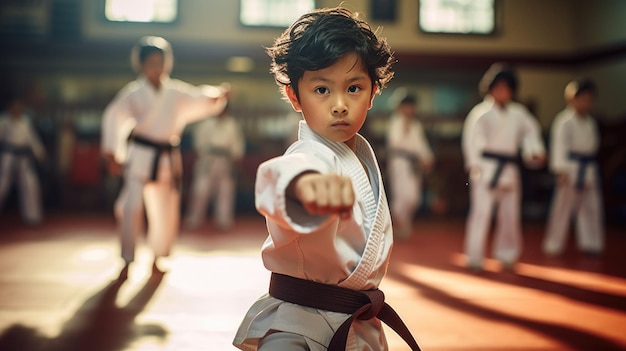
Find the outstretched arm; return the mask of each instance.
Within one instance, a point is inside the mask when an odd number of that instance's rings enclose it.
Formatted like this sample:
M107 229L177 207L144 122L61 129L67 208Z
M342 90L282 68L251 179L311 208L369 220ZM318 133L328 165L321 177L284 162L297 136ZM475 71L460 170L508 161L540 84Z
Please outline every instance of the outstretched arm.
M351 179L346 176L342 176L335 174L322 174L314 172L304 172L293 179L288 186L286 190L286 196L296 200L301 203L308 213L312 215L328 215L337 214L343 218L349 218L355 200L355 196Z

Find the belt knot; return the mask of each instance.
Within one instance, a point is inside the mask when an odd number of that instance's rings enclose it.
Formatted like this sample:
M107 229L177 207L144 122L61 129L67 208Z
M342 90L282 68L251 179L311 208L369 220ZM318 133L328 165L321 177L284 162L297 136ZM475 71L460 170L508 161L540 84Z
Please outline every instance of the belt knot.
M373 290L362 291L362 294L370 301L363 306L358 314L357 318L361 320L368 320L377 317L380 312L383 308L385 304L384 302L385 298L382 290L377 289Z

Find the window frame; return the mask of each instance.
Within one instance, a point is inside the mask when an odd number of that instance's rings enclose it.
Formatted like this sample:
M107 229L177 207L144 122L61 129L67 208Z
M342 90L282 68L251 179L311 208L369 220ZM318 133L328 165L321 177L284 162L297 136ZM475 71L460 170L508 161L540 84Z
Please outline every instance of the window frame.
M176 2L175 6L176 10L176 14L174 20L166 22L162 21L151 21L147 22L137 21L118 21L107 18L106 13L106 4L108 0L99 0L99 4L98 9L100 18L106 23L111 24L123 26L171 26L176 25L180 22L181 4L182 0L173 0Z
M284 24L273 24L269 23L257 24L248 24L243 22L242 19L243 2L248 0L238 0L238 4L237 19L240 26L244 28L255 29L261 28L274 29L284 29L289 27L292 23ZM318 0L310 0L313 4L312 9L318 9ZM268 1L266 0L260 0L263 1ZM293 2L293 0L290 1Z
M484 37L495 36L501 33L501 0L492 0L493 6L492 5L493 12L492 16L493 20L493 28L488 32L472 32L450 31L432 31L424 29L421 22L421 14L422 16L421 7L423 1L441 1L439 0L418 0L417 15L417 23L418 31L426 35L458 36L473 37L471 36L480 37Z

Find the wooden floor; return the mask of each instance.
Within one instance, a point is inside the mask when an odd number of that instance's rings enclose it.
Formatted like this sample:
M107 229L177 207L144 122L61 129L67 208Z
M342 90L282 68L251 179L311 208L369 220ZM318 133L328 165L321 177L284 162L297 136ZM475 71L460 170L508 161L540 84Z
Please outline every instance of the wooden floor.
M3 215L0 219L0 351L147 351L234 350L231 344L232 337L247 307L267 289L268 274L260 262L259 248L265 237L264 223L260 217L252 215L238 220L234 231L227 233L214 232L209 222L195 232L183 231L170 260L170 271L165 274L151 274L151 255L143 244L139 247L137 263L133 264L127 281L116 280L121 266L115 223L106 215L50 215L42 227L32 228L22 225L18 219ZM538 251L543 229L543 223L524 223L525 249L522 259L513 272L502 271L497 262L488 259L483 273L471 273L464 268L462 253L464 219L421 219L416 221L412 238L396 243L388 275L381 286L388 301L403 317L424 351L517 350L626 350L626 229L608 228L607 251L602 257L588 257L578 253L572 242L563 258L546 258ZM408 350L394 333L387 332L391 350Z

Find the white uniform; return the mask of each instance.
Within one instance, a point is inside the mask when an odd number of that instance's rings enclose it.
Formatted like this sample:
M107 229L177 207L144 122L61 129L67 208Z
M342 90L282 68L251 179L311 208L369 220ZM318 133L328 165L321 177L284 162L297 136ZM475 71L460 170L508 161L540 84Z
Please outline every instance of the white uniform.
M159 153L153 148L128 139L130 133L158 143L169 144L178 144L183 128L190 122L219 113L223 107L223 103L215 103L207 99L203 89L175 79L163 79L159 91L155 89L145 78L141 77L123 88L105 110L102 127L102 151L115 153L117 160L124 163L124 182L122 190L115 204L115 212L120 225L122 245L122 256L127 263L134 261L135 241L143 230L143 209L145 205L148 222L148 234L147 239L156 256L167 256L179 229L180 193L175 181L180 178L182 167L179 149ZM151 179L152 166L157 162L156 180Z
M414 214L418 210L422 200L422 172L419 168L419 163L432 163L433 155L427 140L421 123L415 119L408 122L401 114L392 114L386 138L388 155L388 173L390 181L392 198L391 209L393 222L397 224L396 228L401 228L396 234L408 235Z
M245 150L245 139L238 123L231 115L227 115L206 120L199 123L193 128L193 142L197 157L195 165L194 178L190 194L190 201L187 216L185 222L191 229L200 225L205 217L208 204L214 193L216 197L214 209L216 222L219 228L227 229L233 224L236 184L234 174L233 163L241 159Z
M376 289L385 273L393 240L392 227L381 175L371 145L359 135L355 154L343 143L329 141L310 130L305 122L300 122L299 141L293 144L283 156L267 161L259 167L256 180L255 200L257 208L266 218L269 235L262 248L262 257L266 268L273 272L323 283L337 285L356 290ZM265 294L250 308L235 337L234 345L243 350L257 350L259 340L271 330L285 331L303 336L311 351L325 351L335 331L349 315L313 309L285 302ZM337 216L313 216L308 214L300 204L285 198L285 188L295 176L307 170L348 175L353 181L356 197L351 217L347 219L341 219ZM388 350L381 323L378 319L359 320L352 324L346 350ZM366 165L370 180L359 159Z
M8 115L2 115L0 119L0 210L14 181L19 185L20 207L23 219L28 223L37 224L43 219L43 213L40 186L33 162L33 155L37 160L42 160L46 153L39 138L28 121L27 116L23 115L18 118L13 118Z
M467 222L465 244L465 252L470 266L480 267L483 259L493 207L498 202L498 210L493 251L493 256L506 264L513 264L521 253L522 245L520 215L521 187L518 166L510 162L503 162L499 177L495 177L499 162L495 157L505 157L511 160L516 158L521 147L523 160L530 165L532 156L543 156L545 152L539 126L535 118L520 103L510 102L504 110L498 106L491 96L487 95L484 100L472 109L465 120L462 138L462 149L467 169L480 169L479 177L470 177L470 209ZM491 187L491 182L495 179L496 183Z
M543 245L544 252L551 254L558 254L562 252L565 244L572 215L576 216L576 228L578 247L583 251L591 253L600 253L603 249L604 240L603 213L597 163L594 159L599 146L599 132L595 121L590 115L583 118L577 116L574 108L567 108L555 116L551 131L550 170L555 173L566 173L569 181L567 185L557 185L553 199L552 206L545 238ZM581 158L588 158L586 166ZM580 181L580 190L576 187Z

